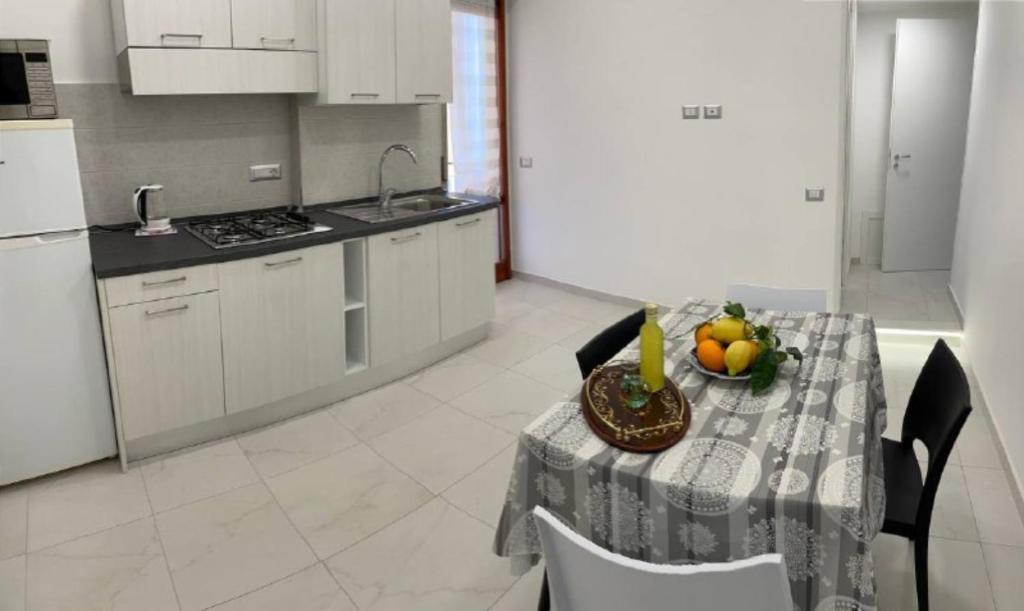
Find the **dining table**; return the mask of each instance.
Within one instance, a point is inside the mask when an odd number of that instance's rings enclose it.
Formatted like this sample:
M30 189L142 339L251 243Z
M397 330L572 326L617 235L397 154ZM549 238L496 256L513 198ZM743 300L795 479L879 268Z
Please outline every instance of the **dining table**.
M771 324L784 347L799 347L804 359L784 362L772 387L753 396L749 380L717 379L699 371L691 360L695 325L722 314L721 303L692 299L658 318L665 335L665 375L679 388L691 407L690 427L679 443L657 453L637 453L612 447L590 430L578 393L553 405L521 431L494 543L494 553L511 559L513 573L523 573L540 560L542 549L531 509L542 506L587 539L613 552L652 563L726 562L773 552L783 555L795 607L800 611L853 611L877 608L871 543L884 521L885 495L881 437L886 427L886 403L875 324L869 315L747 309L747 317L754 325ZM612 360L639 361L639 344L635 339Z

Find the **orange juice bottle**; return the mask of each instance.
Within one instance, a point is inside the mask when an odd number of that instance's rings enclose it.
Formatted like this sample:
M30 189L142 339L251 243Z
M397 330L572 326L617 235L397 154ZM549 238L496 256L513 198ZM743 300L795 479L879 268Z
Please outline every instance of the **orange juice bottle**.
M659 391L664 387L664 334L658 323L658 305L651 303L645 305L646 319L640 330L640 374L652 393Z

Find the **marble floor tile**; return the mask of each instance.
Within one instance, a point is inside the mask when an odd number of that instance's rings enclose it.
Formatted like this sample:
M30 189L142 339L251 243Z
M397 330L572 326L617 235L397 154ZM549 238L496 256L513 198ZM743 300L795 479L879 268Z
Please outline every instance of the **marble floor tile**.
M1011 611L1020 609L1024 602L1024 547L1013 547L986 543L982 545L997 611Z
M538 309L515 320L509 325L511 329L523 332L551 342L557 342L579 331L592 323L582 319L561 314L545 309Z
M470 391L451 400L451 406L515 435L526 425L561 398L564 392L513 371L505 371Z
M496 307L495 322L501 324L507 324L535 310L536 306L499 291L496 301Z
M414 480L401 472L363 444L332 456L269 479L267 485L293 523L320 558L325 558L357 542L426 503L433 496Z
M989 611L995 608L980 543L957 541L932 537L929 541L929 596L930 608L934 611ZM908 577L911 585L908 589L917 596L913 586L914 572L910 571Z
M198 611L262 587L314 564L317 558L292 526L266 487L259 483L176 508L155 516L170 569L183 611Z
M160 512L257 482L259 478L237 442L232 438L162 456L144 463L141 469L154 512Z
M917 608L914 562L913 544L907 539L893 535L879 534L871 543L879 611L909 611Z
M942 474L933 510L930 532L931 536L975 542L979 540L978 531L963 471L958 465L947 464Z
M472 389L495 376L503 370L501 368L471 356L465 353L461 353L437 364L427 368L408 378L406 382L415 388L432 396L441 401L447 401Z
M524 332L512 330L506 327L498 330L488 339L468 350L467 353L484 361L500 367L508 368L538 353L548 346L551 342Z
M49 546L137 520L150 514L151 510L140 470L134 467L124 474L116 461L108 460L33 481L29 488L28 511L28 551L32 552Z
M529 572L519 578L513 586L488 611L535 611L538 607L538 602L544 575L544 564L542 560L538 565L531 568Z
M32 553L28 556L27 607L34 611L60 611L73 609L77 611L177 611L178 605L158 534L151 516L131 523Z
M963 470L981 541L998 544L1024 546L1024 528L1005 473L999 470L963 466Z
M840 312L845 313L868 313L868 300L867 289L861 288L843 287L841 295L841 305Z
M7 611L25 611L26 593L26 556L22 555L0 560L0 609Z
M436 398L403 382L395 382L340 402L330 409L332 416L361 439L365 441L394 429L416 418L441 404Z
M498 285L499 298L510 297L530 304L539 308L546 307L570 294L565 291L535 282L515 278Z
M26 553L27 529L28 493L28 484L18 484L0 488L0 560Z
M974 410L965 423L954 446L958 451L960 463L965 466L978 467L983 467L991 469L1002 469L1002 463L997 451L989 419L982 410Z
M485 463L478 469L450 487L443 494L444 498L472 516L496 528L498 524L513 467L513 461L516 454L517 444L513 442L499 454Z
M573 352L575 352L580 349L609 326L596 323L591 323L576 332L556 342L561 346Z
M211 611L357 611L355 606L322 564L318 564L255 591L212 608Z
M559 345L553 345L536 355L514 366L512 370L547 384L565 393L574 393L580 390L583 382L574 352Z
M547 306L548 310L568 316L581 319L606 326L623 318L636 311L638 307L631 307L574 294L569 294Z
M238 437L238 443L257 471L265 478L279 474L337 453L358 443L357 437L340 425L327 411L319 410L310 414L297 417L275 425Z
M494 531L441 499L436 499L371 537L329 559L326 564L362 611L473 611L487 609L516 581L509 573L508 561L497 558L489 550Z
M502 450L514 437L510 434L493 427L448 406L442 406L402 427L380 436L369 442L380 455L414 478L436 495L469 473Z

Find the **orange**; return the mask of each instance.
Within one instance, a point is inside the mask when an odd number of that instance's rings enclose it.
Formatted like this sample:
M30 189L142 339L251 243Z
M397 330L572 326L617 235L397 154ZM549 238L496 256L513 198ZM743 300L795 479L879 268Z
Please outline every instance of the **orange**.
M697 327L695 333L695 340L696 344L699 344L705 340L711 338L712 324L709 322L705 322Z
M719 342L713 339L706 339L698 344L697 349L697 358L701 365L706 369L716 372L721 372L726 370L725 359L725 350Z
M753 363L757 358L760 352L760 343L756 340L748 340L752 346L752 351L751 362Z

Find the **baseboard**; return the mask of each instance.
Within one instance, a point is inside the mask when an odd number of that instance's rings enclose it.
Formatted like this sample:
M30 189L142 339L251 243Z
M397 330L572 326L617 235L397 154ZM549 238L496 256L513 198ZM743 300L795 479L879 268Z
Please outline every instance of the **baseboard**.
M961 329L964 328L964 317L963 310L955 292L950 283L946 287L948 294L954 307L954 311L957 317Z
M581 296L597 299L631 307L643 307L646 302L644 301L586 288L571 284L555 280L542 276L517 270L513 270L513 277L558 289Z
M1002 429L997 423L994 415L990 409L980 382L975 374L974 378L976 394L981 400L982 405L974 405L974 409L979 409L987 415L996 451L1005 472L1009 475L1011 492L1022 522L1024 522L1024 481L1016 471L1013 464L1009 459L1002 433Z

